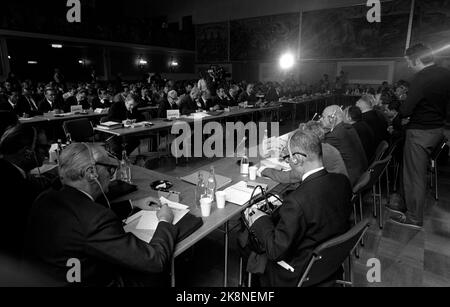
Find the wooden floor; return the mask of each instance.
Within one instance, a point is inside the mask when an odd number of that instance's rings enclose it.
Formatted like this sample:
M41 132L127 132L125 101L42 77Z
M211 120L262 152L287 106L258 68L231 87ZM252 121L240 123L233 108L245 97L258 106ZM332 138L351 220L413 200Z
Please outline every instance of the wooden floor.
M431 189L428 194L426 206L426 216L423 230L419 231L400 226L389 222L390 213L385 209L385 225L383 230L379 229L376 220L372 218L370 195L365 196L365 216L373 220L372 226L369 231L364 247L360 251L360 259L354 259L353 269L355 285L362 287L402 287L406 286L417 287L429 286L436 287L450 286L450 165L439 168L439 184L440 198L439 202L434 201ZM216 231L176 260L177 278L177 287L218 287L223 285L223 233ZM172 159L163 159L147 161L145 167L177 177L187 175L199 168L214 161L210 159L192 159L187 162L183 160L177 166ZM238 286L238 271L239 257L236 246L236 229L231 234L229 253L229 273L228 285L233 287ZM366 262L372 258L379 259L381 263L381 283L368 283L366 275L369 269ZM231 227L238 225L240 221L236 220L231 221ZM290 123L280 127L287 130L291 128Z

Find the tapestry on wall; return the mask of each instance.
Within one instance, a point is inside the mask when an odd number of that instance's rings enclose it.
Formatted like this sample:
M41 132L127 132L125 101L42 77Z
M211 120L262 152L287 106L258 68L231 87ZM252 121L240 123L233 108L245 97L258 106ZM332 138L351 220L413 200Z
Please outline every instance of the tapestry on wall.
M416 5L415 10L413 26L412 43L422 42L432 47L437 53L440 56L444 55L449 56L450 54L450 48L440 49L450 44L450 0L428 0L426 1L416 1Z
M301 55L305 59L330 59L353 58L366 58L399 57L403 56L406 43L407 33L411 4L411 0L396 0L392 1L382 2L381 23L369 23L366 18L368 9L365 5L305 12L303 13Z
M228 61L228 44L229 37L228 22L221 23L217 23L197 25L196 28L196 39L197 61L200 62L221 62Z
M299 12L292 14L288 14L268 16L239 20L231 21L231 52L231 60L235 61L258 60L269 60L277 59L280 55L288 50L297 51L299 35Z

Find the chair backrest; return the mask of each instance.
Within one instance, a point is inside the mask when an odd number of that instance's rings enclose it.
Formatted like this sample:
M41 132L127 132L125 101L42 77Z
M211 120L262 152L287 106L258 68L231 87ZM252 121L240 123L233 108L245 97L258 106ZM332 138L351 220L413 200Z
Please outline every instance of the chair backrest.
M90 121L86 117L81 119L67 121L63 123L63 127L65 134L70 133L72 141L76 142L80 142L93 141L94 132L93 127Z
M393 156L395 151L396 151L399 145L403 140L404 139L398 139L392 143L391 144L388 149L385 153L382 159L387 157L388 156Z
M317 285L331 277L334 274L340 269L345 261L352 253L370 226L369 220L364 220L355 226L346 233L338 237L332 239L322 244L314 250L308 265L299 282L297 287L312 286Z
M381 160L385 154L386 152L389 148L389 143L385 141L382 141L378 146L375 152L375 154L372 160L372 163L374 163Z

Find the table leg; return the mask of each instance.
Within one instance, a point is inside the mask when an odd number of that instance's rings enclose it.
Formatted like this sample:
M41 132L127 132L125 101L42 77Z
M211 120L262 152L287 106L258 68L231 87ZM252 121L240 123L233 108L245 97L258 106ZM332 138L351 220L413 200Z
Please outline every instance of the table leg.
M228 277L228 258L229 232L229 222L227 221L224 226L225 226L225 232L224 237L225 235L224 250L224 287L227 287Z
M172 257L171 264L171 287L175 287L175 282L176 284L175 277L175 257Z

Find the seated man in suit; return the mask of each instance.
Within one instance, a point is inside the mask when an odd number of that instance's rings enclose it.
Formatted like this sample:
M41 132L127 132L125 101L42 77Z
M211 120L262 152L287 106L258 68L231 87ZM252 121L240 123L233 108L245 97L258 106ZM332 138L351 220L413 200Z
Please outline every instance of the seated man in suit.
M353 186L359 180L361 175L368 169L368 163L365 152L355 128L348 124L344 123L344 113L339 106L334 105L326 108L323 112L321 122L327 132L325 136L324 142L334 146L340 153L346 166L350 181Z
M355 106L351 106L345 110L345 122L352 125L355 129L360 139L364 149L368 161L371 161L375 154L376 149L375 139L375 135L374 131L370 128L366 122L362 120L362 114L361 109Z
M133 203L124 204L125 208L113 211L107 206L100 205L96 200L108 192L110 181L119 167L117 160L109 156L105 149L98 145L74 143L63 150L60 159L60 174L64 187L59 191L51 190L41 195L34 204L30 214L26 240L26 254L30 263L40 267L41 271L56 281L56 285L71 285L67 278L68 270L67 263L71 258L80 261L81 279L78 285L89 286L110 286L145 285L154 274L165 272L173 254L177 230L172 224L174 215L167 206L163 206L157 214L159 223L152 240L149 244L124 231L122 222L130 213ZM157 203L156 199L149 200Z
M247 103L247 105L251 106L256 105L257 101L258 103L258 98L256 97L254 87L256 86L253 84L248 84L245 92L244 92L240 95L238 100L239 104L242 104Z
M180 110L180 105L181 101L179 100L177 92L173 90L168 93L167 98L162 100L159 105L158 114L158 118L166 119L167 117L167 111L170 110ZM189 111L192 106L188 106L190 107L185 107L184 113L180 113L183 115L187 115L188 114L183 114Z
M138 97L131 94L126 97L124 102L117 102L113 104L109 110L108 116L106 117L106 121L111 121L121 123L130 121L141 122L145 120L145 118L141 112L137 109L138 103ZM139 146L140 142L139 138L131 136L126 138L126 143L122 144L121 139L117 137L112 138L109 142L109 147L112 152L118 157L122 156L123 150L126 150L128 156Z
M364 95L357 101L356 106L361 109L362 113L362 120L367 123L370 128L374 131L375 137L375 147L377 147L381 141L385 140L389 140L388 125L387 119L380 112L373 109L373 98L368 95Z
M231 85L231 86L228 92L229 104L227 104L231 107L235 107L238 106L239 102L239 90L240 92L239 86L235 85Z
M12 91L6 92L5 97L0 103L0 110L14 112L17 116L21 117L25 111L23 107L19 102L20 102L20 94L18 90L14 89Z
M267 259L266 269L260 279L261 287L296 287L301 276L305 270L315 248L326 241L343 234L349 230L350 226L351 204L352 189L348 179L344 175L328 173L323 167L321 141L316 134L298 130L288 142L289 162L292 168L303 175L302 184L284 200L283 205L270 217L255 208L246 209L245 215L253 232L259 241ZM320 283L338 279L338 272L329 272L329 277ZM280 265L282 261L291 266L295 272L289 271Z
M197 102L200 98L201 92L200 94L200 90L196 87L194 87L190 92L190 93L184 96L180 101L180 114L183 115L189 115L196 112L197 108L198 110Z
M78 105L82 106L83 110L87 110L91 108L91 106L88 101L87 96L87 91L83 89L74 95L76 96L72 96L67 99L65 105L66 105L65 110L66 112L70 112L72 106L78 106Z
M214 106L218 107L215 109L217 110L223 110L231 106L231 100L227 95L224 87L222 86L217 87L216 96L214 100Z
M145 87L144 86L141 90L139 105L142 106L153 106L154 104L151 97L149 88Z
M60 111L64 110L64 103L61 97L61 99L58 98L57 93L53 88L46 88L45 91L45 98L38 103L38 108L40 113L47 113L51 111Z
M22 95L20 98L19 104L22 105L25 111L23 112L29 116L34 116L39 114L38 106L36 101L33 97L33 92L31 88L25 87L23 87L22 91Z
M17 219L9 218L14 216L26 221L33 202L42 191L50 186L50 182L41 178L35 178L30 175L30 171L35 168L41 166L45 158L48 154L49 147L45 133L30 126L18 125L7 130L3 135L0 141L0 191L2 207L2 214L3 218L0 224L0 240L2 243L0 247L0 254L6 254L19 260L21 255L25 234L24 227L17 227Z
M266 96L266 101L271 102L279 102L280 99L282 94L281 91L281 86L278 84L274 86L271 86Z
M322 143L323 163L325 168L329 173L333 173L345 175L348 179L348 175L346 167L341 155L335 147L326 143ZM296 172L296 168L288 172L263 167L257 173L262 177L267 177L277 182L284 184L291 184L300 183L304 174ZM322 142L325 136L325 132L321 124L315 121L311 121L300 125L299 130L308 133L312 133L317 135ZM286 148L284 148L281 153L283 158L288 159L289 155Z

